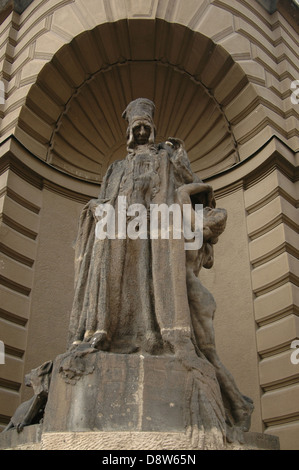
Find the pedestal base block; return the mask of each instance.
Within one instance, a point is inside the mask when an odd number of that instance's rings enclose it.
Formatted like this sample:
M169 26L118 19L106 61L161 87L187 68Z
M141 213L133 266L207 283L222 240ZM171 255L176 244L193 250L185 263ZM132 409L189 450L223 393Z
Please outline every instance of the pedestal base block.
M132 354L117 354L97 352L83 357L68 355L60 356L55 360L43 427L44 433L101 431L106 432L127 432L164 433L186 433L186 429L192 430L193 439L200 439L204 432L208 433L214 445L222 445L225 429L225 417L220 390L213 367L207 362L198 358L198 369L189 369L173 355L159 356Z
M188 366L174 355L152 356L145 356L137 354L116 354L90 351L86 354L65 354L56 358L53 365L49 394L42 425L28 426L19 434L15 428L0 435L0 449L75 450L198 450L280 449L278 439L272 436L253 433L239 433L237 441L230 445L227 441L224 409L220 390L213 367L205 360L198 357L196 367Z
M151 451L155 450L172 451L223 450L279 450L279 441L277 437L258 433L244 433L244 443L240 444L236 443L232 444L227 443L211 445L211 442L214 436L202 436L202 447L198 447L198 438L195 445L192 441L191 433L129 432L72 432L42 433L41 425L25 427L21 434L18 434L16 430L11 430L5 433L0 434L0 449L5 450L97 450L114 451L112 450Z

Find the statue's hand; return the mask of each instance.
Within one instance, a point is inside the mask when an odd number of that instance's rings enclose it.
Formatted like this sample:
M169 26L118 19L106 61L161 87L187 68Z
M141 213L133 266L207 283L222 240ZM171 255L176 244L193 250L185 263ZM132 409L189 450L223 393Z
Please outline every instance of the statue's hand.
M216 201L215 199L213 189L211 193L210 191L207 195L207 207L211 208L215 208L216 206Z
M180 148L185 148L184 143L181 139L170 137L169 137L165 143L171 147L172 149L176 150Z
M205 205L211 208L214 208L216 204L213 190L212 186L209 185L205 183L191 183L180 186L177 190L177 192L179 199L184 199L186 202L189 196L189 201L184 203L188 203L191 202L190 196L193 195L198 195L202 193L206 193L206 203Z

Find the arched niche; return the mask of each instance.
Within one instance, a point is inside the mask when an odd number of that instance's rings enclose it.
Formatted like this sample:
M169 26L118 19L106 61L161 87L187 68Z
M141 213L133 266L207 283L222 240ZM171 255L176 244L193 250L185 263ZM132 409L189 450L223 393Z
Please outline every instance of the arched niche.
M123 110L132 99L143 97L153 100L156 105L155 121L157 129L157 142L172 136L184 140L193 169L205 178L231 167L239 161L238 146L224 110L248 83L246 75L225 50L207 37L184 26L160 20L145 20L135 19L103 24L80 34L59 50L39 74L35 84L31 87L19 118L16 134L24 146L37 157L53 167L74 177L92 182L100 182L109 164L114 160L124 158L126 154L126 124L121 117ZM222 78L233 75L232 81L225 80L225 87L221 86Z

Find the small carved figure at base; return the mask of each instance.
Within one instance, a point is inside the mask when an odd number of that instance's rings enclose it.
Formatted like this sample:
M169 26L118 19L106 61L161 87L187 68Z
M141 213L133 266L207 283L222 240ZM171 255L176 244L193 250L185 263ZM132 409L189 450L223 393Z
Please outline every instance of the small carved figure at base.
M5 428L3 432L13 429L15 429L20 433L26 425L27 426L34 424L38 424L42 419L47 401L51 377L53 361L48 361L37 368L32 370L30 373L25 376L25 382L26 386L32 387L34 391L33 397L29 400L23 403L18 407L6 428Z

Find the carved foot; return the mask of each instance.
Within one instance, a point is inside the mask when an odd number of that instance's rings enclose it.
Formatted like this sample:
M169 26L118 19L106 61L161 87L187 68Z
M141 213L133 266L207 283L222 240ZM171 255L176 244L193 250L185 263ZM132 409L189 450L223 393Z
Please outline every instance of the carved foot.
M108 346L107 333L104 331L98 331L92 336L89 342L90 346L98 350L106 350Z
M237 443L243 444L244 442L244 432L241 428L227 424L226 425L226 441L229 443L234 443L239 442Z
M236 407L233 411L234 416L235 420L235 425L243 431L245 432L249 431L251 423L251 416L254 409L253 401L248 397L243 395L242 397L243 399L243 403L240 407Z
M26 425L25 423L18 423L16 427L18 433L21 433Z
M72 351L73 353L75 358L78 357L83 357L87 355L88 354L96 352L96 349L92 347L90 343L88 342L82 342Z

